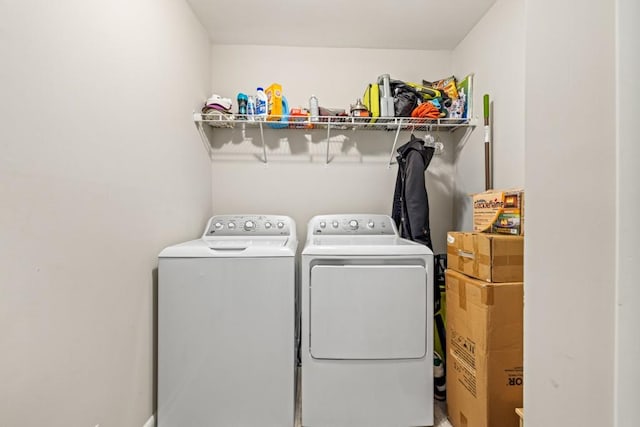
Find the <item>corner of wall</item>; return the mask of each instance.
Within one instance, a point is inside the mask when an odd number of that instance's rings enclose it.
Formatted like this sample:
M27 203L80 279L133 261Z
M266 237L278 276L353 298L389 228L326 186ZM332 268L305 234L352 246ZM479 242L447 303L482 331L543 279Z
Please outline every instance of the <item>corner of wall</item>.
M458 45L452 50L452 67L455 77L462 78L469 74L474 73L474 91L473 95L474 115L478 120L478 125L465 145L457 148L455 164L455 191L454 204L455 226L457 230L471 230L471 205L469 194L484 191L484 142L482 126L482 98L485 93L491 97L493 163L493 187L498 188L524 187L524 0L498 0Z

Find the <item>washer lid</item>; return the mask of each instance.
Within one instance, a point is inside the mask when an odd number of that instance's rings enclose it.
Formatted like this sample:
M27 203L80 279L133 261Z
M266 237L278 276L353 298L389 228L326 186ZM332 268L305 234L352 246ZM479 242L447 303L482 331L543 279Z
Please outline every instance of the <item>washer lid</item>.
M260 248L262 249L267 248L280 248L285 246L288 240L288 237L275 237L271 238L256 238L252 239L240 238L228 238L204 239L207 243L210 249L222 251L231 250L243 251L249 248L255 249Z
M187 242L166 248L159 255L160 258L208 258L251 257L294 257L298 241L293 240L287 236L282 236L264 237L256 236L250 239L240 237L212 238L203 238Z

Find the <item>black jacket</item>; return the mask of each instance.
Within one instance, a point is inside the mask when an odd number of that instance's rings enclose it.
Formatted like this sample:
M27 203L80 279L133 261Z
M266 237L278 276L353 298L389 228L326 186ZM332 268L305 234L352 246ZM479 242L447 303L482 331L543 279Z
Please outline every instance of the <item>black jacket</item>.
M401 237L421 243L432 249L429 221L429 207L428 196L425 183L425 172L434 154L434 147L424 147L422 140L417 138L412 135L411 140L397 149L398 172L393 202L392 217L395 222Z

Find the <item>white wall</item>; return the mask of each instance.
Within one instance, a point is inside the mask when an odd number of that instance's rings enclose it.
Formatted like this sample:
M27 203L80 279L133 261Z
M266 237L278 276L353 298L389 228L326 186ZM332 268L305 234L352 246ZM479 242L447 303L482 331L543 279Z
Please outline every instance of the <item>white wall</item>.
M640 379L640 342L638 331L640 323L640 311L637 307L637 303L640 299L640 288L638 284L640 273L640 229L637 225L637 219L640 208L640 193L637 186L640 181L640 147L638 140L636 124L640 113L640 84L637 79L640 74L640 33L637 23L640 18L640 4L635 0L618 0L617 5L617 97L618 126L617 143L618 147L617 160L618 164L617 183L617 219L618 223L617 236L617 286L616 307L617 311L616 352L616 384L615 403L616 427L633 427L637 425L640 418L637 389Z
M479 128L475 130L465 145L460 148L455 163L455 193L454 212L456 230L472 230L471 201L469 194L485 190L483 114L482 102L484 94L489 94L493 105L493 163L494 167L493 188L520 187L524 185L524 47L525 21L524 0L498 0L494 5L454 50L452 54L453 72L460 79L470 73L474 73L474 113L479 119Z
M614 319L616 228L616 210L615 35L614 2L584 2L576 0L536 0L526 2L526 116L525 179L527 195L527 227L525 262L525 404L527 427L566 426L609 426L613 424L614 400ZM593 96L594 82L600 95Z
M142 426L153 412L153 279L157 253L168 244L198 235L211 209L210 163L188 114L209 92L210 76L209 41L183 0L134 0L94 1L66 0L61 2L4 0L0 2L0 80L2 99L0 106L0 318L0 426Z
M259 133L246 133L253 141L249 148L242 144L242 132L215 132L214 158L227 160L214 161L212 166L213 188L213 209L215 213L262 212L276 212L292 215L296 221L303 242L307 222L314 214L356 212L390 214L397 167L387 168L394 132L337 132L332 136L331 149L337 158L327 166L324 162L326 147L326 132L275 132L268 130L266 137L271 153L287 153L265 166L251 156L230 161L224 154L246 152L260 154ZM442 78L451 74L450 51L387 50L213 45L212 50L212 87L214 92L234 99L238 91L253 94L257 86L277 82L283 85L283 91L291 106L307 106L310 95L315 94L322 106L348 109L363 93L366 85L385 72L395 78L411 81ZM446 251L445 233L452 228L452 145L448 145L445 155L436 158L428 169L427 178L431 207L432 231L436 253ZM401 133L399 145L408 140L408 133Z

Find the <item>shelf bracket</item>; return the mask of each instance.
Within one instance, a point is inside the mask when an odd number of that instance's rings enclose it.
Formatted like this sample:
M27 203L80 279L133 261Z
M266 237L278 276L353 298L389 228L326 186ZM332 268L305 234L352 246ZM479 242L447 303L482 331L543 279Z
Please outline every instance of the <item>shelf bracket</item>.
M395 149L399 136L402 126L403 119L401 118L400 117L397 127L393 144L391 151L389 160L387 168L389 169L391 167L394 155Z
M474 127L467 127L465 130L464 134L457 144L458 148L458 150L460 150L466 145L467 141L469 138L474 129Z
M268 162L267 157L266 146L264 137L263 122L261 121L259 122L261 138L263 151L263 160L262 158L263 163L267 164Z
M328 165L330 162L329 156L330 154L330 139L331 123L331 119L330 116L327 120L327 144L326 159L326 163L324 164Z
M213 150L209 142L209 138L207 136L205 132L204 126L204 122L202 120L200 115L194 114L195 122L196 127L199 133L201 139L209 156L210 160L213 160Z

